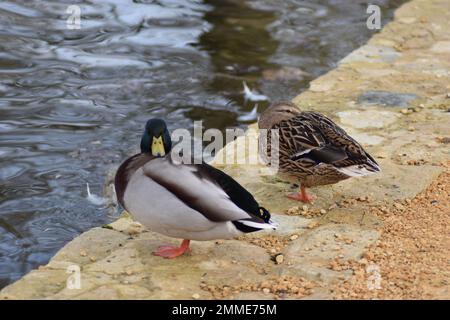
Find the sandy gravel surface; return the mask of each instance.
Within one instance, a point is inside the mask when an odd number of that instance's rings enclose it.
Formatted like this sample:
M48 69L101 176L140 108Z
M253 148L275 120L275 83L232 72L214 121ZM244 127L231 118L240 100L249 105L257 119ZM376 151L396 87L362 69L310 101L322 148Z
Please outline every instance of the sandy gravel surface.
M354 270L353 275L350 279L339 283L334 289L334 298L339 299L449 299L450 295L450 206L449 202L450 190L450 162L443 165L447 169L428 188L413 199L408 199L401 203L397 203L390 210L374 208L375 213L383 220L382 233L380 239L365 252L361 260L354 262L341 262L346 267ZM339 261L334 263L339 266Z

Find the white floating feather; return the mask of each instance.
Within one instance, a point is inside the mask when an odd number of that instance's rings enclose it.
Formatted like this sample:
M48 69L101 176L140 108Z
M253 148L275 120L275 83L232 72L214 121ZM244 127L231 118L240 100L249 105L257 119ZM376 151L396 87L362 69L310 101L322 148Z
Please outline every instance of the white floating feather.
M86 183L87 189L87 200L93 204L98 206L102 205L106 203L106 199L103 198L91 193L90 190L89 185L90 184Z
M240 116L238 118L239 121L253 121L257 120L258 116L257 108L258 106L256 103L255 105L251 112L248 113Z
M243 91L245 100L256 101L264 101L268 100L268 97L264 95L252 91L247 85L245 81L243 81L243 85L244 89Z

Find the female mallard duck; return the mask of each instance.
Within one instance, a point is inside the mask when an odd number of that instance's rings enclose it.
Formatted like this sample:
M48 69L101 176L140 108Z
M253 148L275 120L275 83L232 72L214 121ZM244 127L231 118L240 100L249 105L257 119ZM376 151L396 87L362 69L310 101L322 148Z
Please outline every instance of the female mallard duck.
M247 233L267 229L276 229L270 218L270 213L259 205L251 194L232 178L221 171L203 162L199 164L188 164L176 163L171 154L171 140L169 132L164 121L159 119L152 119L147 122L141 141L141 153L134 155L121 164L115 176L115 189L119 203L138 221L153 231L172 237L184 239L180 247L168 246L159 247L153 254L166 258L174 258L181 255L185 252L190 252L189 245L190 240L199 240L228 239Z
M282 177L302 183L298 193L287 195L292 199L307 202L312 201L312 196L307 194L305 188L320 185L332 184L351 177L369 175L380 171L380 167L374 159L365 151L361 145L330 119L320 113L309 111L301 112L292 102L281 102L270 107L264 111L258 122L258 128L263 129L277 129L279 136L279 171ZM261 141L263 146L267 146L267 155L270 156L270 135L267 135L267 143Z

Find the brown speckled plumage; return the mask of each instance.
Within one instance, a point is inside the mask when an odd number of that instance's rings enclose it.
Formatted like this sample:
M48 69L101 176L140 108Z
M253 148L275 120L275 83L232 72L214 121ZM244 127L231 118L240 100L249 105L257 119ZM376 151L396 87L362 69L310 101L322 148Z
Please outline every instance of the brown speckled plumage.
M311 111L302 112L293 104L289 102L282 102L269 107L261 116L258 124L260 129L278 129L279 135L279 171L282 177L301 183L305 187L309 187L336 183L352 176L361 176L381 171L375 160L365 151L361 145L330 119L319 113ZM270 135L267 135L267 153L270 158Z

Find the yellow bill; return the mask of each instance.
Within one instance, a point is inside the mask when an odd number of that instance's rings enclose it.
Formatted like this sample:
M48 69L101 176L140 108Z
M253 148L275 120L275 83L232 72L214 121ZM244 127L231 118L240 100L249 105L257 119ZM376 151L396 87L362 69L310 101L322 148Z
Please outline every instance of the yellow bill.
M153 137L151 148L151 152L153 156L157 157L158 156L165 156L165 152L163 140L161 135L160 137L156 138L157 137Z

